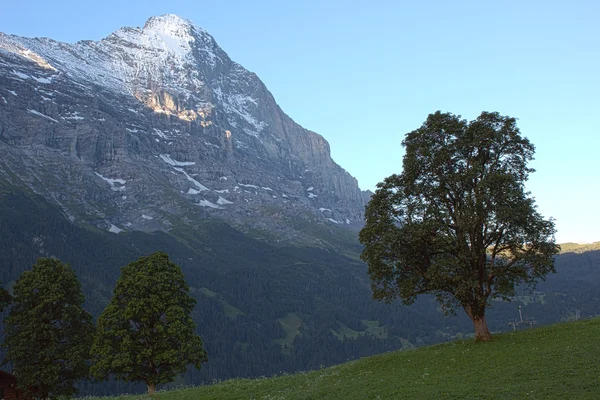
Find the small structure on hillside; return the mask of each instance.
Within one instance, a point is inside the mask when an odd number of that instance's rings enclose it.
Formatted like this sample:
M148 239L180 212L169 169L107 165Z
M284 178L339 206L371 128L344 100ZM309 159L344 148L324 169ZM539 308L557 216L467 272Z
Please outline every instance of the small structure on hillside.
M21 391L17 389L16 378L15 376L7 372L0 370L0 400L24 400L29 398L25 397Z
M513 331L516 331L518 325L528 325L531 329L535 323L536 325L536 323L535 319L530 319L524 320L523 317L522 313L521 306L518 306L519 318L519 320L513 321L508 323L508 325L513 327Z

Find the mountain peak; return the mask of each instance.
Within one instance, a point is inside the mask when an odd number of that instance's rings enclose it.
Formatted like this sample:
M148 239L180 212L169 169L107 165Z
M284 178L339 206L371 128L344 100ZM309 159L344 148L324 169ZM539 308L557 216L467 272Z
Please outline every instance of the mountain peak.
M120 29L107 39L116 38L129 42L146 49L156 49L165 52L165 55L173 55L181 59L186 58L194 46L202 45L205 40L204 36L209 36L206 32L192 23L191 21L174 14L165 14L163 15L150 17L146 22L142 29L126 27Z
M159 30L167 32L175 32L179 31L183 29L186 30L190 28L195 26L191 21L185 18L179 16L175 14L165 14L163 15L150 17L146 22L144 26L144 31L149 30Z
M136 35L139 30L134 30L133 35L127 29L121 30L116 35L124 37L133 42L138 42L145 47L161 49L169 53L184 57L189 53L193 47L199 47L202 49L215 45L214 39L203 29L195 25L192 21L174 14L165 14L163 15L150 17L146 22L141 32L141 36Z

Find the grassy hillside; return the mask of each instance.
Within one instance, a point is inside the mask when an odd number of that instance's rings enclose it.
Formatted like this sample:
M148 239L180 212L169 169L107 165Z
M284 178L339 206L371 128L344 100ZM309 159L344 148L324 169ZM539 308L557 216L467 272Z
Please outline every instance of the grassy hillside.
M561 253L569 253L567 252L581 253L589 251L593 251L600 250L600 242L586 243L581 244L579 243L573 243L565 243L561 244Z
M600 393L600 347L597 342L600 337L600 318L526 330L515 333L496 335L494 342L477 344L470 340L454 342L416 349L379 355L312 372L257 380L232 380L209 386L160 393L155 397L160 400L233 399L467 399L512 399L516 398L539 399L597 399ZM141 399L147 396L122 397L129 400Z

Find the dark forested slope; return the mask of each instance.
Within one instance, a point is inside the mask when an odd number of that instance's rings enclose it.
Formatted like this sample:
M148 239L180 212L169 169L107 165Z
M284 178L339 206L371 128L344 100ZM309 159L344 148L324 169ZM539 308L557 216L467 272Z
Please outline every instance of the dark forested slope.
M56 207L19 184L0 181L0 279L8 286L40 256L55 256L73 267L81 280L87 300L86 308L97 317L109 299L121 267L141 256L158 250L167 252L182 269L197 301L194 317L209 354L209 362L201 372L191 371L177 383L197 383L240 376L251 377L298 370L312 369L379 352L439 342L469 334L472 329L469 322L459 313L458 317L445 318L432 298L423 298L411 307L381 304L372 300L366 266L357 260L326 249L277 247L242 233L221 222L207 220L204 224L192 227L182 225L169 232L144 233L137 231L114 234L85 225L75 225ZM570 253L558 256L557 267L559 272L540 285L537 292L517 297L513 303L497 303L489 313L491 330L507 330L508 322L517 316L516 305L522 305L525 316L545 323L599 314L600 251L580 254ZM133 387L113 383L99 385L83 384L84 393L110 393L137 390ZM355 244L349 243L349 255L356 249Z

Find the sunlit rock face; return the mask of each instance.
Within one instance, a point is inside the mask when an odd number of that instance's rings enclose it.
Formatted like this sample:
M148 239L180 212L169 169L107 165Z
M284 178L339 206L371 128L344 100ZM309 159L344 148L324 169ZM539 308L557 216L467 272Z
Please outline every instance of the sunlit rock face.
M357 181L331 159L329 145L323 137L298 125L281 110L271 94L257 76L231 60L208 33L187 20L174 15L151 17L142 28L122 28L98 42L86 41L68 44L45 38L25 38L0 34L0 173L4 178L23 181L40 193L56 202L74 220L84 220L106 230L168 230L178 223L193 223L199 218L222 218L239 227L265 232L282 240L311 239L302 233L301 220L332 227L360 225L368 194L360 191Z

